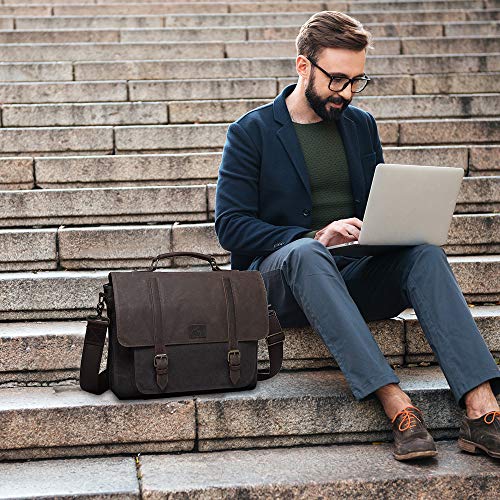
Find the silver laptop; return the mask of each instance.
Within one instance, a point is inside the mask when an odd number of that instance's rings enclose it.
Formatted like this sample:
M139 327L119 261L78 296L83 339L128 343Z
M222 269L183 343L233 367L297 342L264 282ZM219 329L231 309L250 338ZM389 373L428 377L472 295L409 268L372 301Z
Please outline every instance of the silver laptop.
M460 187L464 174L463 168L392 164L378 164L375 171L358 240L351 242L327 247L333 255L359 256L379 254L399 249L403 246L411 246L426 243L442 246L446 243L448 234Z

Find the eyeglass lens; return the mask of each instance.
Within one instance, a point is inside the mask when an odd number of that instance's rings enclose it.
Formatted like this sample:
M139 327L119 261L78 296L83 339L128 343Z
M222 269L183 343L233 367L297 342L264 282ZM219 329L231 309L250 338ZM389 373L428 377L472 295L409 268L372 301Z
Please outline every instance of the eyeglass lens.
M335 91L342 91L346 87L348 83L348 79L344 78L333 78L330 85L330 90ZM352 84L352 92L359 92L363 90L367 84L367 80L354 80Z

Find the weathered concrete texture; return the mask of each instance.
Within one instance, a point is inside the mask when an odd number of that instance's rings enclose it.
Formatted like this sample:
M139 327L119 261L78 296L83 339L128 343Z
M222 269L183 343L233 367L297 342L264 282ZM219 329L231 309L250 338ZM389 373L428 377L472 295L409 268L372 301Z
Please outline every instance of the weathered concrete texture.
M500 175L496 176L482 176L464 178L458 195L457 204L465 204L471 212L486 212L493 211L497 212L496 208L500 205ZM463 212L463 208L458 209Z
M482 72L480 73L470 73L466 74L460 73L456 73L444 78L438 75L427 74L423 75L414 75L415 89L415 94L449 94L456 93L460 94L473 93L481 93L500 92L500 82L497 73Z
M199 4L190 2L188 10L185 4L173 2L163 3L147 4L137 3L133 4L127 3L103 5L91 5L87 6L73 5L57 5L53 8L54 16L99 15L97 16L110 15L127 15L138 14L142 15L151 14L163 14L184 12L199 13L224 13L228 12L228 4L224 3L216 3L212 4L204 2Z
M75 386L55 386L49 387L12 388L1 389L0 414L2 422L0 437L2 444L0 459L60 456L67 456L74 449L75 456L81 455L81 446L85 454L91 454L95 447L95 454L113 454L113 445L121 448L120 453L130 447L129 453L144 443L171 451L193 450L195 435L195 404L192 397L174 397L157 400L119 400L110 390L101 395L90 394ZM32 428L38 430L34 432L25 431Z
M170 80L156 81L133 80L128 82L131 101L172 100L205 99L209 96L211 100L220 99L230 99L236 96L241 99L246 98L274 98L277 94L276 78L242 78L208 79L200 79L192 80Z
M5 372L12 371L41 371L73 369L79 366L86 322L57 322L34 322L0 323L0 371Z
M360 402L356 400L341 370L321 370L290 373L282 373L266 381L260 381L255 389L247 391L201 395L196 397L199 446L200 451L235 448L280 446L279 442L270 443L269 439L280 438L286 446L307 443L310 435L316 443L352 442L353 433L377 433L382 436L390 430L390 423L378 400L374 398ZM401 381L401 387L423 412L429 429L447 429L455 431L459 424L462 410L456 405L445 378L439 367L399 368L395 371Z
M57 266L57 260L56 239L57 231L54 227L47 229L0 229L0 271L13 271L43 269L55 269Z
M38 63L32 62L6 63L2 62L0 65L0 80L9 82L26 81L50 81L73 80L73 65L68 62L52 62Z
M12 127L66 126L103 125L129 125L164 124L168 123L167 104L162 102L156 102L145 103L133 102L135 103L103 104L91 103L81 104L17 105L3 106L3 121L5 126Z
M56 460L43 460L31 462L0 463L0 499L71 498L114 498L129 499L140 498L139 485L134 457L122 457L92 458Z
M413 310L407 310L398 316L405 320L406 334L406 354L405 358L407 362L437 361ZM498 333L500 330L500 306L476 306L469 309L490 351L494 355L498 356L500 353L500 337Z
M229 122L235 120L242 115L258 107L272 102L272 99L236 99L234 100L225 100L195 101L197 100L181 101L168 103L169 123L204 123Z
M135 150L139 151L154 150L158 150L164 148L172 149L183 148L197 148L223 146L225 141L227 130L229 123L223 124L185 125L145 126L117 126L115 129L115 136L116 148L120 150Z
M25 156L29 153L36 151L39 152L50 152L57 151L61 152L88 151L92 151L104 153L111 153L113 149L113 127L65 127L61 128L41 127L33 128L0 128L0 152Z
M500 145L492 145L490 146L480 146L470 147L470 168L471 172L491 171L493 170L500 171Z
M110 226L102 225L97 227L63 228L58 231L60 265L67 269L78 269L83 267L104 268L131 266L129 260L136 262L142 262L143 266L149 265L154 257L160 254L172 251L171 238L171 225L143 226ZM169 258L163 262L165 266L170 266Z
M216 78L297 77L294 57L290 56L284 57L213 59L175 60L124 61L92 62L74 62L75 80L150 80ZM367 59L365 68L366 74L381 75L413 75L419 73L448 73L498 71L500 67L500 56L495 54L473 55L446 55L370 55Z
M67 224L125 222L147 222L175 220L191 220L206 221L206 185L192 185L190 186L171 186L104 188L60 189L21 191L4 191L2 198L2 205L0 211L0 226L44 224Z
M76 102L94 103L104 101L127 101L127 83L123 81L97 82L60 82L56 83L44 82L0 83L0 98L4 104L21 103L27 104L34 103L53 103ZM38 79L43 80L42 76Z
M24 61L90 61L97 60L106 61L144 59L150 57L153 50L155 56L161 59L173 58L171 59L189 58L193 53L202 58L219 58L224 57L224 44L220 42L166 42L136 43L97 43L92 45L77 43L53 44L8 44L0 45L0 56L4 62Z
M480 244L489 245L500 244L500 214L468 214L466 215L456 215L453 217L448 236L447 245L476 245Z
M376 119L434 117L461 117L465 118L476 117L496 116L495 104L500 100L500 94L494 93L490 95L459 95L445 96L441 95L419 96L385 96L377 97L373 96L356 98L355 106L368 111L373 114Z
M401 40L402 54L435 53L433 54L444 53L491 53L500 51L500 40L496 37L474 36L468 37L462 36L455 38L450 37L442 38L404 38Z
M34 17L24 16L16 19L16 29L56 30L63 29L81 29L86 28L91 29L136 28L157 28L163 26L163 20L161 15L112 15L108 16L74 16L52 17Z
M382 11L386 10L403 11L414 11L417 4L420 10L429 11L452 9L482 9L483 3L479 0L461 0L447 1L443 0L431 1L419 1L418 3L411 1L400 1L395 0L391 1L355 1L350 6L352 11L362 12L363 11ZM326 6L330 8L335 5L335 1L330 0L326 2Z
M102 291L102 285L108 281L108 273L104 271L67 271L46 271L34 272L0 273L0 320L27 320L72 318L85 319L90 314L94 313L99 291ZM207 265L201 265L169 269L162 264L156 272L185 272L202 271L207 272ZM225 264L220 268L229 269L229 265ZM143 264L139 268L144 269Z
M406 145L415 144L471 143L481 143L496 142L500 141L500 130L498 118L472 118L467 120L451 119L434 119L403 121L399 121L399 136L400 144Z
M160 42L177 41L242 41L246 40L247 34L247 29L243 27L211 28L208 27L204 28L165 28L142 30L121 30L120 36L123 42L147 42L156 41Z
M467 171L468 161L468 150L466 146L417 146L395 147L384 147L383 151L385 163L398 163L403 164L426 165L443 166L460 167Z
M87 31L81 30L35 31L21 30L13 30L0 33L0 44L13 43L40 43L44 44L49 43L95 43L118 42L120 37L120 32L117 30L89 30Z
M200 451L232 448L351 442L363 442L391 438L390 422L376 397L360 402L355 399L340 369L288 373L284 372L266 381L260 381L255 389L178 397L120 401L110 391L98 396L87 393L75 386L8 388L1 389L0 410L3 425L0 434L3 443L0 458L6 460L36 457L78 456L86 452L94 455L155 451L192 451L197 436ZM446 380L439 367L396 368L402 387L426 416L426 425L438 436L455 437L463 411L456 405ZM27 433L26 428L37 427L37 433Z
M32 189L34 185L33 170L33 159L31 158L15 157L11 158L5 157L7 158L0 158L0 189Z
M293 57L296 52L295 44L294 40L267 40L263 41L225 42L225 51L228 58L257 57ZM400 41L397 39L386 38L377 40L377 54L384 54L391 55L400 54Z
M498 301L500 296L498 288L500 272L499 271L500 255L484 255L479 256L449 256L448 260L464 295L469 296L470 299L477 300L481 299Z
M445 498L482 498L490 500L496 498L500 484L498 468L493 460L483 456L472 456L459 450L456 441L437 441L438 456L411 464L395 461L392 455L392 444L316 446L215 452L178 455L141 455L140 460L140 471L142 479L142 496L148 499L173 498L205 499L236 498L332 498L341 499L364 498L395 500L415 498L430 500L439 496Z
M189 153L191 154L145 155L108 155L102 156L51 158L35 158L35 170L38 185L43 188L58 187L92 187L96 185L101 186L130 186L158 184L188 184L193 183L200 184L209 179L216 180L222 153Z

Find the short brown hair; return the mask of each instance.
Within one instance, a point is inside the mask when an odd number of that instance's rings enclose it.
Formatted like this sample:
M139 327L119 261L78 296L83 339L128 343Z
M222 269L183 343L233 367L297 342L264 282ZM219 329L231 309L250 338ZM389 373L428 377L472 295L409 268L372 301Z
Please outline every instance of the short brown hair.
M372 44L372 35L369 31L365 30L361 22L341 12L335 11L321 11L310 17L301 27L296 40L297 55L302 55L315 60L323 48L342 48L357 51L374 48Z

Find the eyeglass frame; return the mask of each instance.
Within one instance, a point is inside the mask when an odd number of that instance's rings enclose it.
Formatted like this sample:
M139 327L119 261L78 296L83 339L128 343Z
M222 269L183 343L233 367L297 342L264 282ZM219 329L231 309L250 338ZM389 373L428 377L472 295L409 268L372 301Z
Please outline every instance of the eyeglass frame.
M312 65L316 67L331 79L328 85L329 90L333 92L341 92L346 89L350 84L352 93L359 93L364 90L371 80L365 73L363 77L355 77L351 79L346 76L341 77L332 75L322 68L310 58L305 57L310 61ZM342 78L348 80L343 87L339 90L334 90L330 88L333 80L337 78L338 79ZM362 80L367 81L365 85L361 90L357 91L353 91L352 84L357 80Z

